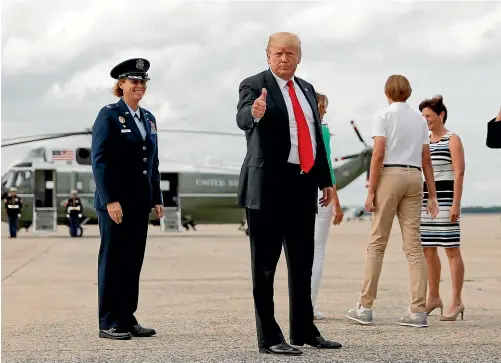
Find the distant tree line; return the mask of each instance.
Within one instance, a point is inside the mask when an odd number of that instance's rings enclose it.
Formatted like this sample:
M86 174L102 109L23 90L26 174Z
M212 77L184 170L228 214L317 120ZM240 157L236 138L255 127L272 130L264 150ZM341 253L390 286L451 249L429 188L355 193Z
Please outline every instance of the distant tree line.
M492 213L493 214L501 213L501 206L486 207L478 206L470 206L466 207L462 207L462 213L486 214Z

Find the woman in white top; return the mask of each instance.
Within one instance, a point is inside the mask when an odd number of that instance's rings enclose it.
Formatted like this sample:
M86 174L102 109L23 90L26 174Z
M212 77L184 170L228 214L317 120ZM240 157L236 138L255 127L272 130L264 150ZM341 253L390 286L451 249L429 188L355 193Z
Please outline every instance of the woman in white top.
M411 302L408 311L399 321L400 325L427 327L426 303L427 281L426 264L420 240L420 227L423 184L421 168L423 169L429 191L428 212L434 217L439 213L429 148L429 141L427 125L421 114L410 108L406 102L412 91L409 81L403 75L393 75L388 78L384 89L389 105L385 112L374 119L372 135L374 142L371 162L368 195L365 206L368 211L373 213L371 238L367 250L365 276L360 299L355 308L349 310L347 317L361 324L373 324L372 306L377 294L377 289L384 256L395 214L398 218L403 238L403 248L408 261L411 284Z

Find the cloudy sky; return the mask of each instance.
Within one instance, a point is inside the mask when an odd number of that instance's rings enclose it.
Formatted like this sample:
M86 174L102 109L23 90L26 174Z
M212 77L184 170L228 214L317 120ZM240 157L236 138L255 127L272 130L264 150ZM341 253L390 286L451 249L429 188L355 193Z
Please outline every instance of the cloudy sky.
M52 132L81 130L92 125L100 108L116 100L110 91L114 81L108 76L111 68L122 60L135 57L146 57L151 63L149 89L141 104L156 115L160 127L239 132L235 120L239 81L267 68L264 48L269 34L278 31L292 31L300 36L303 46L303 59L296 73L328 96L330 101L327 119L335 135L332 142L333 157L363 150L348 121L354 119L366 141L370 142L371 115L387 106L382 90L386 78L395 72L408 76L414 89L409 102L415 109L421 100L441 93L449 110L447 126L462 137L466 153L466 172L463 205L484 205L501 204L501 152L485 148L486 122L496 115L501 105L501 2L451 1L307 1L297 2L269 1L106 1L22 1L4 0L2 12L2 115L1 124L2 138ZM245 139L239 137L170 135L164 133L160 141L163 156L189 162L204 163L209 157L239 164L245 155ZM340 192L341 202L362 205L365 198L365 175ZM2 174L7 170L8 165L33 146L2 148ZM45 143L50 146L89 145L90 138L83 137Z

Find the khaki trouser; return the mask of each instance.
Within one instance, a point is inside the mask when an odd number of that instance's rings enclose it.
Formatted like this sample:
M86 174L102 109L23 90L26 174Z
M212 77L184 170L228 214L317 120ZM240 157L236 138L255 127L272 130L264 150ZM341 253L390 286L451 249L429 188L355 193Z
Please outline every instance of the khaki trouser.
M375 210L372 216L372 227L371 240L367 249L365 276L362 290L360 303L364 307L370 309L377 295L377 290L384 254L388 241L395 214L398 218L403 240L403 248L408 262L411 286L411 303L410 307L412 312L426 312L427 275L424 255L420 240L420 229L423 181L421 172L415 168L395 167L384 167L381 172L375 198Z

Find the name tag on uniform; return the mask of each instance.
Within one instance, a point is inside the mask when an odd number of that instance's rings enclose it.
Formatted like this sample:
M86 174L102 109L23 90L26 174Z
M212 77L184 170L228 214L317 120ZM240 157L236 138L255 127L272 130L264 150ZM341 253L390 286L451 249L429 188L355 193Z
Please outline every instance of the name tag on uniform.
M129 129L122 129L121 132L124 133L128 133L132 131Z

